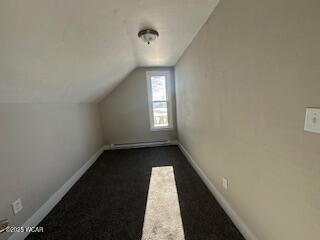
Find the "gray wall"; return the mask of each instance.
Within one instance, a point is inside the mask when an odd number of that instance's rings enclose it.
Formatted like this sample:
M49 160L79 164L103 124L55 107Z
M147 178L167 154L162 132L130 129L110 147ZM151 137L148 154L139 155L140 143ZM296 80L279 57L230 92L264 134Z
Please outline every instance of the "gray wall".
M320 106L320 13L320 0L266 0L262 1L250 0L222 0L207 22L203 27L176 66L177 110L179 139L221 193L257 236L259 240L286 240L319 239L320 232L320 135L303 131L304 125L305 108L309 106ZM231 188L226 192L221 189L222 176L229 178Z
M19 104L10 103L6 104L0 104L0 155L1 159L0 174L0 219L9 218L11 226L20 226L45 202L49 199L51 195L61 187L76 171L80 169L103 144L100 117L97 105L89 104L32 104L27 103ZM15 216L12 213L11 203L21 197L24 209ZM1 234L0 239L8 238L8 234Z
M105 142L106 144L117 143L127 143L144 142L162 140L176 140L176 118L174 88L174 79L173 68L137 68L100 103L100 109L102 116L102 121L104 130ZM150 131L147 88L146 72L152 70L168 70L171 72L172 78L173 119L174 126L174 130L156 131Z

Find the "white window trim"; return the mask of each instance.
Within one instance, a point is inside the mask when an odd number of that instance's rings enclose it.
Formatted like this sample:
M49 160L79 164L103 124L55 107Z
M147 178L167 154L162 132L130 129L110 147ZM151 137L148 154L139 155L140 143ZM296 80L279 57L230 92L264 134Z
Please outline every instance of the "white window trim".
M147 71L146 74L147 85L148 95L148 100L149 116L150 130L153 131L171 130L173 129L173 125L172 104L172 85L170 71ZM152 99L151 78L153 76L165 76L166 78L166 89L168 112L168 126L162 127L163 126L157 127L154 126L153 107L152 103L153 103Z

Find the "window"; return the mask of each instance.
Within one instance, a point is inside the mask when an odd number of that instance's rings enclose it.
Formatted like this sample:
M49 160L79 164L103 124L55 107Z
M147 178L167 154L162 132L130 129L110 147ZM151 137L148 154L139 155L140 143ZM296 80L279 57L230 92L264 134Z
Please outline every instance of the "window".
M170 71L147 71L147 76L148 96L149 108L150 126L151 130L171 129L173 128L172 119L172 114L171 91L171 86Z

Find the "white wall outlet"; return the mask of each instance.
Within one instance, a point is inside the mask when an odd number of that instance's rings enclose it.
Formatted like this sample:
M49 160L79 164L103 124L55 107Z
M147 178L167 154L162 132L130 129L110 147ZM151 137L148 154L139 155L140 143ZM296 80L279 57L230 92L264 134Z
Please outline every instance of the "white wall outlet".
M222 185L225 190L229 189L228 188L228 180L227 179L223 177L222 180Z
M12 203L12 205L13 211L15 215L23 209L22 202L20 198L18 199Z
M320 133L320 108L307 108L306 111L305 121L305 125L304 130L307 131L316 133Z

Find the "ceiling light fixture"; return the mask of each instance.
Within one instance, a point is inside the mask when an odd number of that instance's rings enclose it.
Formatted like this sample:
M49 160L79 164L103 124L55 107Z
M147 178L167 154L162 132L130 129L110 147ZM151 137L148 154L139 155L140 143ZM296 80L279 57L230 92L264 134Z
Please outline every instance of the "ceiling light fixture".
M159 37L159 33L155 30L151 29L143 29L145 30L141 30L138 34L138 37L144 41L147 45L149 45L153 42Z

